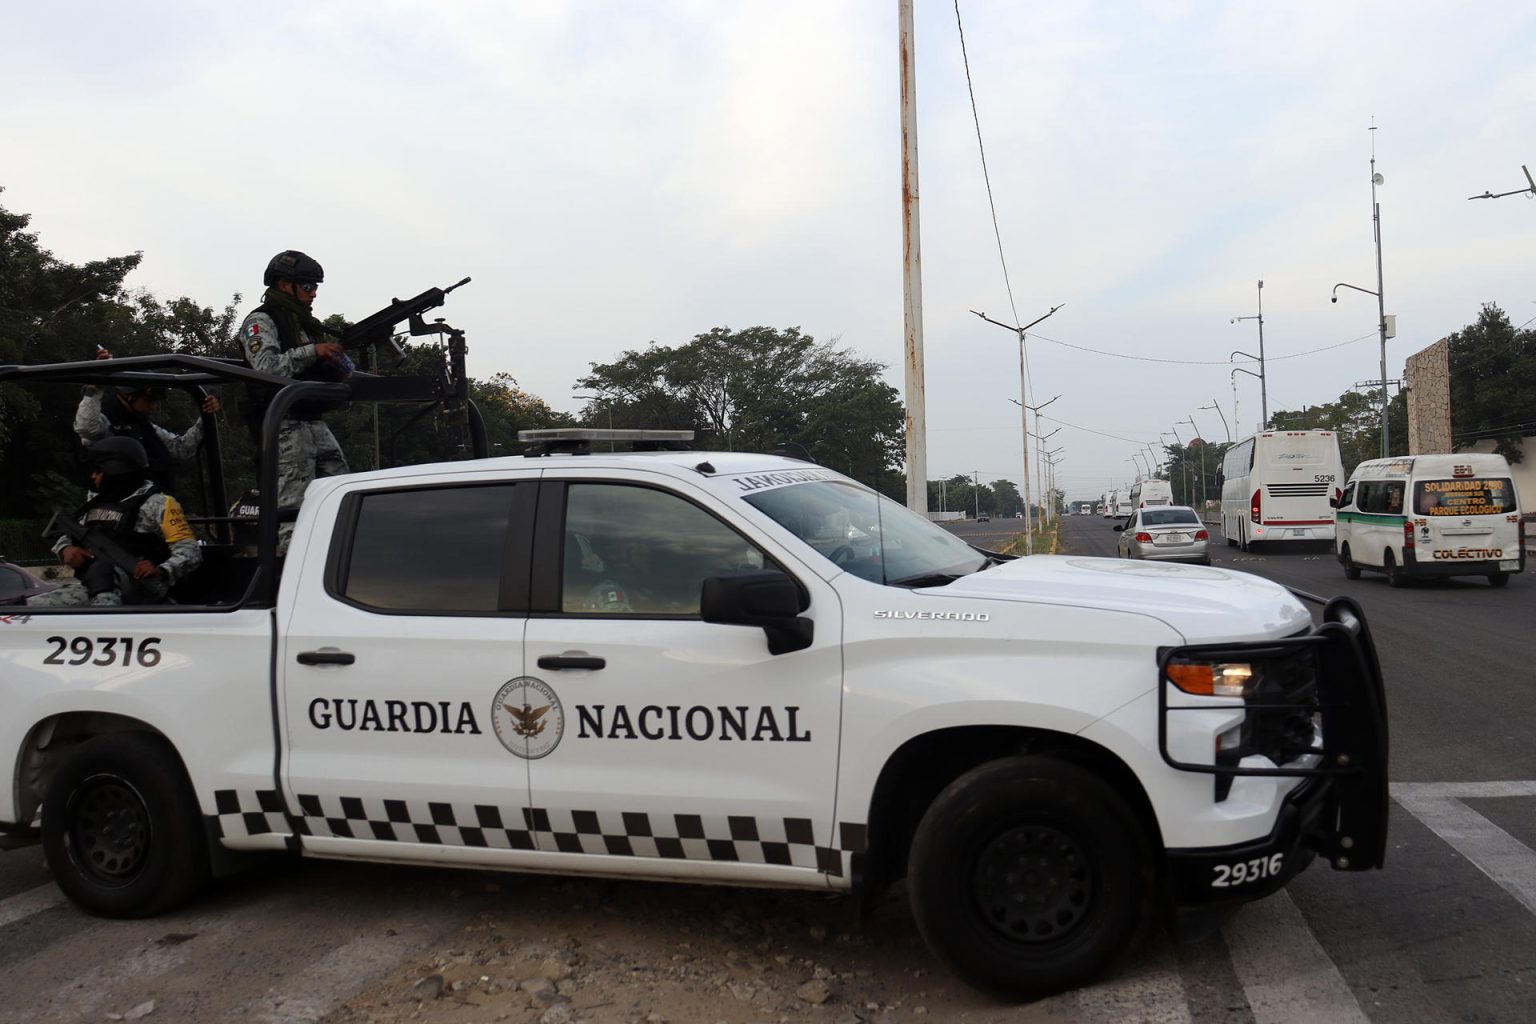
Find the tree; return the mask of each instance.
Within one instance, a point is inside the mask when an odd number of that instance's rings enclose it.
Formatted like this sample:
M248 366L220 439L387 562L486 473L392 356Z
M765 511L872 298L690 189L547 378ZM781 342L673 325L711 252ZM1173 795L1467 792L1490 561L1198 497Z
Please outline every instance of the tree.
M1336 402L1307 407L1298 411L1277 410L1271 421L1275 430L1321 429L1334 431L1337 435L1345 474L1350 474L1359 462L1380 457L1381 436L1379 390L1366 392L1346 391ZM1400 393L1388 402L1389 431L1396 455L1407 451L1407 423L1406 396Z
M626 350L611 364L592 364L592 372L578 380L578 387L592 393L580 419L591 426L672 428L693 429L699 446L711 450L803 452L812 459L887 492L902 463L904 413L895 391L879 377L885 365L853 356L830 343L819 343L796 328L755 327L739 331L718 327L674 348L653 343L643 351Z
M1514 329L1507 315L1495 303L1484 304L1475 323L1449 336L1450 391L1453 443L1458 450L1481 438L1494 439L1496 451L1514 464L1522 459L1521 439L1536 434L1536 331Z

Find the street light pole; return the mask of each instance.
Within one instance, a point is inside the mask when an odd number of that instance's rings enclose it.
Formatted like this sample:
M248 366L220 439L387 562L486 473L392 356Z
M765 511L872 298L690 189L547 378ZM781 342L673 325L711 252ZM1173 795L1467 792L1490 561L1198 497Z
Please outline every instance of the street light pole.
M1223 423L1224 431L1226 435L1227 443L1230 444L1232 439L1230 430L1223 412L1214 398L1211 406L1198 407L1200 411L1211 410L1217 411Z
M1018 403L1021 407L1026 529L1026 555L1033 555L1032 535L1032 515L1029 472L1030 466L1029 449L1028 408L1025 404L1029 396L1027 388L1027 365L1025 355L1025 333L1027 329L1045 320L1065 304L1058 304L1032 322L1021 327L1015 327L987 317L984 313L972 310L973 314L986 321L1013 331L1018 335L1019 347L1021 393Z
M1205 498L1204 445L1197 426L1194 422L1192 416L1183 421L1189 424L1194 432L1191 444L1196 440L1201 440L1200 465L1200 495L1203 509ZM1187 464L1187 448L1185 454Z
M1258 279L1258 312L1256 316L1241 316L1231 318L1230 322L1235 323L1247 320L1256 320L1258 325L1259 355L1255 357L1250 354L1242 352L1234 352L1233 355L1243 355L1251 359L1257 358L1261 372L1252 375L1258 376L1261 382L1261 428L1268 425L1267 406L1267 381L1264 348L1262 305L1262 296L1263 280Z
M1187 504L1189 497L1189 487L1188 472L1187 451L1174 426L1170 429L1181 452L1181 465L1184 484L1184 495ZM1164 440L1167 435L1160 433L1160 441Z
M1378 300L1378 326L1380 338L1380 374L1381 396L1380 405L1381 439L1380 455L1383 459L1390 455L1388 400L1389 381L1387 376L1386 343L1389 337L1388 320L1384 310L1384 298L1380 214L1379 203L1376 198L1376 187L1384 183L1384 176L1375 171L1374 133L1377 129L1373 122L1370 128L1372 133L1371 176L1371 191L1373 214L1373 231L1376 251L1377 289L1372 290L1340 282L1334 286L1331 302L1337 303L1337 288L1344 287L1376 296Z

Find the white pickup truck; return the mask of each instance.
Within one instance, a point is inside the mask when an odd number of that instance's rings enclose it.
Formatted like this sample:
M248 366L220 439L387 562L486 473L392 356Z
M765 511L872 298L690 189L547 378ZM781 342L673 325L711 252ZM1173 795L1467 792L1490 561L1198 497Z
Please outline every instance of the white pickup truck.
M1319 854L1340 870L1381 867L1386 841L1386 724L1380 672L1359 608L1337 599L1314 617L1288 590L1241 572L1074 557L1014 559L988 553L829 469L776 456L699 451L597 452L579 437L547 441L541 454L398 468L319 480L308 489L281 572L268 542L259 572L236 570L247 551L207 560L240 583L224 591L210 579L185 603L148 608L0 609L0 739L0 831L39 832L58 885L87 911L114 916L151 915L186 901L246 851L452 866L849 891L867 900L904 876L920 928L938 956L974 986L1013 997L1079 985L1107 967L1151 912L1230 905L1272 893Z

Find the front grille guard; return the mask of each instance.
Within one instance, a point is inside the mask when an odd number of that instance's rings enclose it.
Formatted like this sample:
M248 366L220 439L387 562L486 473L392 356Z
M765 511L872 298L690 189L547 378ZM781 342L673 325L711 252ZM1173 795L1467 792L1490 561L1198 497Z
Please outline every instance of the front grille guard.
M1388 721L1383 680L1366 618L1356 601L1342 597L1329 600L1294 590L1299 599L1324 606L1321 625L1302 635L1255 643L1211 644L1166 648L1159 650L1159 750L1164 761L1175 770L1225 777L1291 777L1322 780L1331 788L1329 803L1308 843L1341 870L1364 870L1381 866L1385 853L1388 807L1387 773L1389 748ZM1182 693L1170 682L1168 664L1179 657L1201 661L1260 661L1311 651L1317 667L1316 705L1240 704L1248 710L1286 710L1321 714L1323 746L1313 750L1321 757L1314 767L1246 767L1178 761L1168 748L1168 715L1182 711L1206 711L1223 706L1213 701L1201 704L1169 704Z

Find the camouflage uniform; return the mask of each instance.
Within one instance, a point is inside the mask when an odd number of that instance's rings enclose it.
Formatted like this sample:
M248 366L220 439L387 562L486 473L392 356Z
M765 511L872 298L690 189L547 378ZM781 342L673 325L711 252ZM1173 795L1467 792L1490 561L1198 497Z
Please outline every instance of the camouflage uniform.
M126 411L113 416L103 409L103 391L98 387L87 387L77 410L74 422L74 431L86 445L115 434L133 437L141 442L150 456L150 474L162 487L171 488L174 476L174 463L194 458L203 437L203 424L199 419L184 433L177 435L136 412ZM161 449L161 457L157 458L156 446ZM154 441L148 437L149 432L153 434Z
M138 504L137 513L130 534L162 542L168 553L157 565L160 576L135 582L124 569L111 565L113 586L92 596L84 586L72 585L27 599L28 607L118 606L126 604L156 604L165 602L170 586L186 578L202 565L202 553L177 499L158 490L157 485L147 481L117 504ZM83 525L98 525L92 514L105 503L98 498L87 504L81 519ZM56 554L74 542L65 536L54 544ZM77 578L83 578L88 569L77 570Z
M299 409L281 424L279 436L278 503L281 507L300 505L308 485L317 477L345 474L350 470L338 442L318 414ZM314 379L319 360L315 353L314 342L301 327L298 332L297 344L284 350L276 323L270 315L259 311L251 314L243 321L239 335L245 360L256 370L273 375ZM279 526L279 554L286 551L293 527L291 522Z

